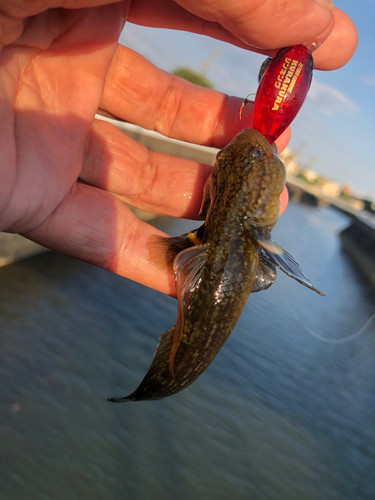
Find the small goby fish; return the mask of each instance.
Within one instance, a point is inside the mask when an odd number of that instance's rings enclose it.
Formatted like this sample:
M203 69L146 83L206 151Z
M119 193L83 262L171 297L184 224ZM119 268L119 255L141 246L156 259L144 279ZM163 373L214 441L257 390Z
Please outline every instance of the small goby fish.
M286 178L285 167L276 154L276 148L254 129L245 129L237 135L229 145L219 152L211 174L205 186L200 215L205 221L200 228L179 237L171 238L161 238L154 242L155 248L163 249L164 260L173 267L178 303L177 324L162 334L148 372L137 389L127 397L108 399L113 402L155 400L170 396L186 388L201 375L214 358L232 331L251 292L257 292L269 288L276 278L276 266L292 278L322 295L309 281L293 258L272 240L270 233L277 221L279 213L279 196L284 187Z

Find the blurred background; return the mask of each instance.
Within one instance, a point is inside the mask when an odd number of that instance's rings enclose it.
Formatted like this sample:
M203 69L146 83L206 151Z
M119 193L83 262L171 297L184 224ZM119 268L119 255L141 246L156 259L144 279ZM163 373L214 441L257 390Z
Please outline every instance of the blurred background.
M375 6L373 0L360 0L354 3L349 0L338 0L334 4L349 15L356 25L359 36L359 43L355 55L347 65L339 70L327 72L315 71L311 87L304 105L293 123L290 147L298 156L301 166L313 170L343 185L350 186L352 190L363 196L375 199L375 163L371 146L375 132L375 59L373 55L375 48L375 33L373 27L375 20ZM265 57L206 37L170 30L155 30L128 24L121 37L122 43L143 55L157 66L170 72L182 67L195 71L207 80L216 90L245 98L248 94L256 92L259 68Z
M287 166L291 202L272 233L275 240L293 255L314 285L327 294L323 298L280 273L271 289L251 296L230 338L206 372L190 387L174 397L154 402L112 404L106 401L107 396L124 396L133 391L146 373L161 333L176 322L176 300L97 268L51 252L29 255L42 249L10 235L0 235L0 464L0 500L151 499L319 500L374 499L375 483L375 227L374 223L375 171L371 147L374 130L375 47L373 25L375 9L371 0L358 2L336 1L337 6L348 12L358 27L360 42L356 55L344 69L328 73L315 72L308 99L293 125L290 146L283 158ZM127 25L120 40L167 71L188 70L218 90L243 97L256 90L258 69L264 58L199 36ZM213 161L216 152L187 146L118 122L126 132L156 150L177 150L187 157L198 154L207 164ZM175 236L199 226L197 222L155 217L150 221L165 232Z

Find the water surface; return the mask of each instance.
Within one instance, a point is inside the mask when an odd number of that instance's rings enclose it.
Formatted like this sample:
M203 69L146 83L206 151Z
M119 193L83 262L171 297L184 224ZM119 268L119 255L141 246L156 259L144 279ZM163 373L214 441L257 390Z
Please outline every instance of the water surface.
M106 402L107 396L123 396L134 390L147 371L160 334L175 323L176 300L97 268L53 253L46 254L0 269L0 499L25 500L107 499L174 500L212 499L257 500L345 500L374 499L375 482L375 321L355 341L338 345L326 343L310 333L338 340L358 331L375 311L375 295L340 248L338 233L349 221L329 209L318 209L291 204L273 232L274 239L294 256L315 286L327 294L324 299L281 273L270 290L251 296L232 335L207 371L187 390L163 401L120 404ZM192 223L161 219L157 223L165 231L175 235L192 228Z

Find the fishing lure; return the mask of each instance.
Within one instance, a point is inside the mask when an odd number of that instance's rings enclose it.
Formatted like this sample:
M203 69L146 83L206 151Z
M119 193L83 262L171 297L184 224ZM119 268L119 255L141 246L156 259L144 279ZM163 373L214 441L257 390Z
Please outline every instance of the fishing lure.
M254 102L253 117L253 127L257 130L272 144L292 122L300 109L307 95L311 83L313 71L313 59L310 50L302 45L298 45L280 50L274 59L268 58L263 64L260 71L260 82ZM246 98L240 106L239 115L241 120L243 107L250 101Z
M313 59L312 54L326 39L332 31L334 24L333 18L326 30L317 38L313 42L284 48L279 50L274 59L268 58L263 62L259 74L259 84L254 101L253 118L253 127L257 130L272 144L293 121L305 100L311 84L313 72ZM239 111L239 117L241 120L243 107L251 101L246 98L241 105Z
M299 45L280 50L275 58L270 61L259 84L254 103L253 120L253 127L257 130L272 144L292 122L300 109L307 95L311 83L313 71L313 60L311 52L304 45Z

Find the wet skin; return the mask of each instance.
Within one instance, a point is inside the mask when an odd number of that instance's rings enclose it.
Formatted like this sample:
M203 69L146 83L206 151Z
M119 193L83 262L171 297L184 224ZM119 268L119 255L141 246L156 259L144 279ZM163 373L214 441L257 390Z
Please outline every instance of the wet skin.
M270 233L277 221L279 213L279 196L285 185L285 167L276 154L275 146L269 144L263 136L253 129L245 129L237 135L229 145L217 154L217 158L210 177L206 183L200 215L206 221L199 229L175 238L160 238L151 243L151 255L162 255L167 263L173 267L178 301L177 324L165 332L161 337L148 372L138 388L126 398L108 398L114 402L153 400L172 395L184 389L199 377L212 361L232 331L251 292L264 290L271 286L276 276L276 266L301 283L318 292L303 274L298 265L290 255L272 241Z

